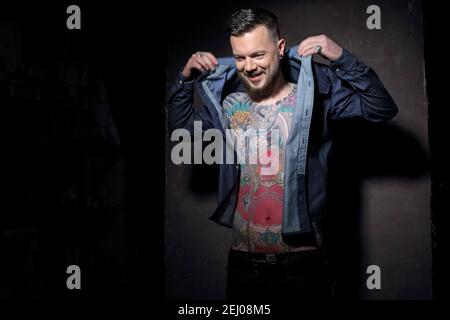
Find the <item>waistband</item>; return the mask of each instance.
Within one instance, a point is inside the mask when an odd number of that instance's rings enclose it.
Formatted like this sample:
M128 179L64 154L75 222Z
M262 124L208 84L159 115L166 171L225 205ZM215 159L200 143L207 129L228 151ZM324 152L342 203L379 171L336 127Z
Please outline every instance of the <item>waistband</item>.
M240 251L231 249L229 253L229 259L232 260L238 259L239 260L246 260L257 263L263 263L274 264L278 263L287 262L291 260L295 260L313 258L319 258L323 257L323 251L317 248L318 249L311 249L296 251L280 253L260 253Z

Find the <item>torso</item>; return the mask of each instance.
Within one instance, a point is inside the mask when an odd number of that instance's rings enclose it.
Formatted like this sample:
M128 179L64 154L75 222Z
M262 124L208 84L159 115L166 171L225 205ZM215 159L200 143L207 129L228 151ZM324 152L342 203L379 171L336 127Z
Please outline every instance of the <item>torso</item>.
M242 251L276 253L302 250L302 247L293 247L284 242L281 235L284 188L284 168L285 146L291 125L296 104L296 86L292 84L292 89L286 97L272 104L258 104L252 101L246 93L238 92L230 94L223 102L223 107L230 124L231 129L240 129L244 132L257 132L264 129L269 130L278 129L279 137L279 148L275 147L273 151L278 155L278 166L270 175L262 174L261 169L265 166L258 160L256 164L241 163L241 172L239 186L238 201L234 217L233 230L233 240L232 249ZM249 155L256 154L260 143L268 143L267 134L260 135L252 134L249 137ZM240 132L234 131L237 136ZM272 150L268 145L267 150Z

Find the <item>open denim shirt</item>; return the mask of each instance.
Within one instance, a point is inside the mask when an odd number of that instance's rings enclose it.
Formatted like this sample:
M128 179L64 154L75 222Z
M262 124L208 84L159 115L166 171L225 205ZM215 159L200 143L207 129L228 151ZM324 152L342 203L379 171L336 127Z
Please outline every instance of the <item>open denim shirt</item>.
M332 144L332 131L330 127L330 121L354 117L362 118L371 122L386 122L397 114L398 108L374 71L345 49L340 58L328 65L313 62L311 56L301 57L297 54L297 46L286 50L282 69L285 79L290 82L297 83L297 102L286 146L284 182L284 198L281 231L283 235L302 234L316 231L325 208L327 177L327 160ZM221 130L225 139L225 131L229 126L221 105L223 99L230 93L244 90L238 76L234 57L218 58L218 64L213 72L205 72L195 80L188 81L180 74L175 82L168 88L167 105L169 132L182 127L194 133L194 121L202 121L202 129L215 128ZM225 227L232 227L238 192L240 169L237 162L233 164L221 164L219 172L218 205L210 219ZM193 110L193 95L194 83L205 106L200 110ZM227 146L223 143L224 153Z

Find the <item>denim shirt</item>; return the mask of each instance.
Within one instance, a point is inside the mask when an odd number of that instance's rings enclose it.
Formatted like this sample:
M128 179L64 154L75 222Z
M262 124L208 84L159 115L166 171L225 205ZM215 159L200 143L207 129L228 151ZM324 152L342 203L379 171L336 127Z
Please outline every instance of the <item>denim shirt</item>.
M286 50L282 69L285 79L290 82L297 83L297 103L285 150L284 200L282 218L282 235L293 235L314 232L319 237L320 221L325 211L327 178L327 162L333 139L330 122L348 118L361 118L371 122L382 122L390 120L397 114L398 108L374 71L345 49L340 57L329 65L313 62L311 56L301 57L297 54L297 46ZM230 128L221 106L222 100L230 93L244 90L238 77L234 57L218 58L218 64L213 72L205 72L194 81L188 81L180 74L175 82L168 87L167 102L168 124L170 132L178 128L184 128L194 133L194 121L202 121L202 130L216 128L222 132L225 140L225 130ZM238 192L239 166L236 162L232 164L221 164L219 172L218 205L210 219L225 227L232 227ZM201 110L194 110L193 103L194 84L204 104ZM223 155L228 145L223 143Z

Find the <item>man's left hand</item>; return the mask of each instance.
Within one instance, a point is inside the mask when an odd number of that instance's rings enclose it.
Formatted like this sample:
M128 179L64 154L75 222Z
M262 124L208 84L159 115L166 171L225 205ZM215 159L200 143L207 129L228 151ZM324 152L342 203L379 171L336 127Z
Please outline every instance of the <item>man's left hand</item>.
M337 44L332 40L325 35L320 35L318 36L312 36L307 38L300 43L298 47L298 51L297 51L300 56L307 56L311 54L321 54L324 57L332 61L336 60L342 55L343 49ZM320 53L317 50L317 46L321 47Z

